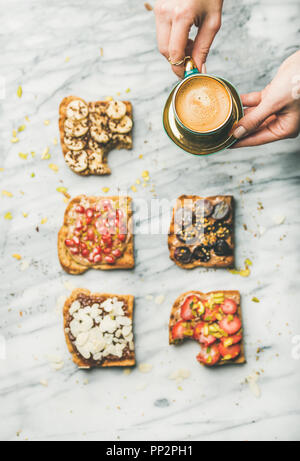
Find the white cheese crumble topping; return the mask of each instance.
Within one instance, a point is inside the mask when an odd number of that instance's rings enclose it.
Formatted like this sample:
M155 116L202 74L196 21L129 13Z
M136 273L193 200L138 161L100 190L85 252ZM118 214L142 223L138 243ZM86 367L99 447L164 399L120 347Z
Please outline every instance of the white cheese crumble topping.
M116 298L109 298L100 304L95 302L92 306L81 305L80 300L75 300L69 308L69 313L73 318L70 323L69 330L75 339L74 343L77 350L85 359L93 359L97 361L101 360L109 355L121 358L126 347L133 351L134 348L132 326L132 322L130 318L125 315L124 307L124 303Z

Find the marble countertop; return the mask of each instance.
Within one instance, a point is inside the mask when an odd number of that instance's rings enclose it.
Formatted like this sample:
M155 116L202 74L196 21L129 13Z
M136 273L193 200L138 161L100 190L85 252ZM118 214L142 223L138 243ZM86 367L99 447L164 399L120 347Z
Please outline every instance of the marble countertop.
M156 48L153 12L145 10L143 0L27 1L10 0L8 8L2 0L0 107L2 121L0 163L1 189L12 193L13 197L0 195L0 244L1 269L0 352L1 440L300 440L300 356L297 344L300 338L299 289L299 169L300 165L299 138L261 147L228 151L209 157L198 158L183 152L170 141L164 132L161 119L162 107L176 79ZM88 272L81 276L69 276L59 266L56 249L56 239L66 205L61 194L55 190L60 186L67 187L72 198L81 193L100 195L102 187L109 187L112 194L121 189L129 192L134 201L153 198L153 189L159 199L173 200L182 193L202 195L233 194L236 200L236 258L238 267L244 267L245 258L252 260L251 275L246 278L221 270L181 270L169 260L165 235L137 235L135 242L136 267L134 271ZM208 60L208 71L228 78L243 92L260 89L267 84L281 62L299 47L299 0L257 2L225 0L222 28L216 39ZM61 306L73 287L116 293L130 293L135 295L135 337L137 362L153 366L147 375L136 368L128 375L119 370L78 371L72 363L64 341ZM71 93L93 101L108 96L130 99L134 106L134 147L132 151L114 151L109 156L112 176L83 178L75 175L64 164L60 146L52 142L58 135L58 106L63 97ZM180 293L192 290L237 289L241 291L244 319L247 365L210 370L200 366L195 359L199 347L194 342L175 348L168 345L168 322L171 305ZM137 193L129 190L145 169L150 172L150 187L137 186ZM18 134L19 143L11 144L12 130L24 124L27 128ZM259 380L251 386L245 381L248 376L257 376ZM51 160L41 160L41 155L49 147ZM48 167L51 162L59 167L57 174ZM23 90L21 99L16 94L20 84ZM20 152L29 154L26 160L18 156ZM13 254L22 255L20 261Z

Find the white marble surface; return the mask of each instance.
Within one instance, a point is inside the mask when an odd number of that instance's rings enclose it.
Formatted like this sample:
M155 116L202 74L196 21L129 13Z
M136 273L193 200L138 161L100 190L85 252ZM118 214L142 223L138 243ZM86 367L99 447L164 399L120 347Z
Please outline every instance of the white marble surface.
M251 440L300 440L300 361L292 358L292 338L300 334L299 295L299 171L300 163L299 138L263 147L231 151L205 158L193 157L181 151L169 141L162 128L161 113L164 101L175 82L167 64L156 50L153 12L146 11L142 0L54 0L50 2L43 0L1 0L2 21L0 41L2 54L0 74L5 83L5 98L1 100L1 189L13 192L13 198L0 196L1 244L1 290L0 333L6 342L7 360L0 360L0 440ZM134 271L102 273L91 271L79 277L68 276L60 267L56 252L57 232L61 224L65 205L56 187L65 185L72 196L82 193L99 194L104 185L113 193L131 186L144 170L148 170L159 198L175 199L180 193L197 194L233 193L236 198L237 266L242 267L246 256L253 261L250 278L243 278L225 271L182 271L169 260L165 236L137 235L135 247L137 264ZM242 92L259 89L269 81L281 61L299 47L299 0L261 2L225 0L223 24L208 61L208 71L228 77ZM136 296L135 323L137 362L154 365L150 373L143 375L136 367L128 377L120 370L78 371L71 362L64 342L61 313L56 301L69 294L70 285L119 293L131 293ZM118 93L133 102L135 119L134 148L132 152L117 151L110 154L109 161L114 173L109 177L78 178L65 166L59 145L53 145L52 139L57 135L58 104L65 95L76 94L90 101ZM210 290L223 288L240 289L242 296L247 362L245 366L211 370L201 367L195 360L198 348L194 342L175 348L169 347L167 327L171 304L180 293L190 289ZM252 371L259 371L260 398L256 398L244 380ZM12 130L23 124L25 115L31 118L17 145L10 142ZM190 377L179 385L168 378L170 374L181 368L190 370ZM63 358L64 368L54 372L48 357L54 355ZM133 198L152 198L150 189L139 187ZM147 295L166 297L162 305L146 299ZM17 153L36 151L36 157L22 160ZM50 146L51 160L40 160L40 153ZM281 226L273 222L277 215L287 218ZM60 167L55 174L47 165L52 162ZM19 84L24 89L21 100L16 95ZM257 347L263 348L259 361L255 359ZM14 216L11 222L3 218L8 211ZM22 255L22 262L12 258L14 252ZM260 303L251 302L254 295L260 299ZM258 211L258 202L262 202L264 210ZM259 237L262 226L266 232Z

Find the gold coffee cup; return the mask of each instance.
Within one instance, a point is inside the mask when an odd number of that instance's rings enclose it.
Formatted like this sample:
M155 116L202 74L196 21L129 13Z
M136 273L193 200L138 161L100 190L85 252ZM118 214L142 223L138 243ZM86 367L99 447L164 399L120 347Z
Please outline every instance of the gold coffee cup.
M232 84L223 78L207 74L200 74L194 64L193 60L189 58L186 63L185 70L185 78L174 88L169 96L164 109L163 120L165 129L170 138L181 148L195 155L206 155L218 152L231 146L236 140L232 135L233 128L243 116L243 107L238 93Z

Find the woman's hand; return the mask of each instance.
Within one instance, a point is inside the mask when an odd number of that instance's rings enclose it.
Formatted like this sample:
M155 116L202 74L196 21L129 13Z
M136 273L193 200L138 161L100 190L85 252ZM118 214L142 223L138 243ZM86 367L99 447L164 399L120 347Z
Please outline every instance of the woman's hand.
M201 71L206 59L215 36L220 29L223 0L157 0L155 9L157 36L159 51L168 59L173 63L180 62L187 54L192 56L199 71ZM198 27L198 31L195 41L189 40L189 33L193 23ZM173 70L179 77L183 77L184 73L184 65L178 66L172 65Z
M284 61L272 82L263 91L242 95L242 99L243 105L248 107L245 112L245 116L239 122L233 133L236 138L243 138L233 146L234 148L260 145L287 138L297 137L300 131L300 50Z

